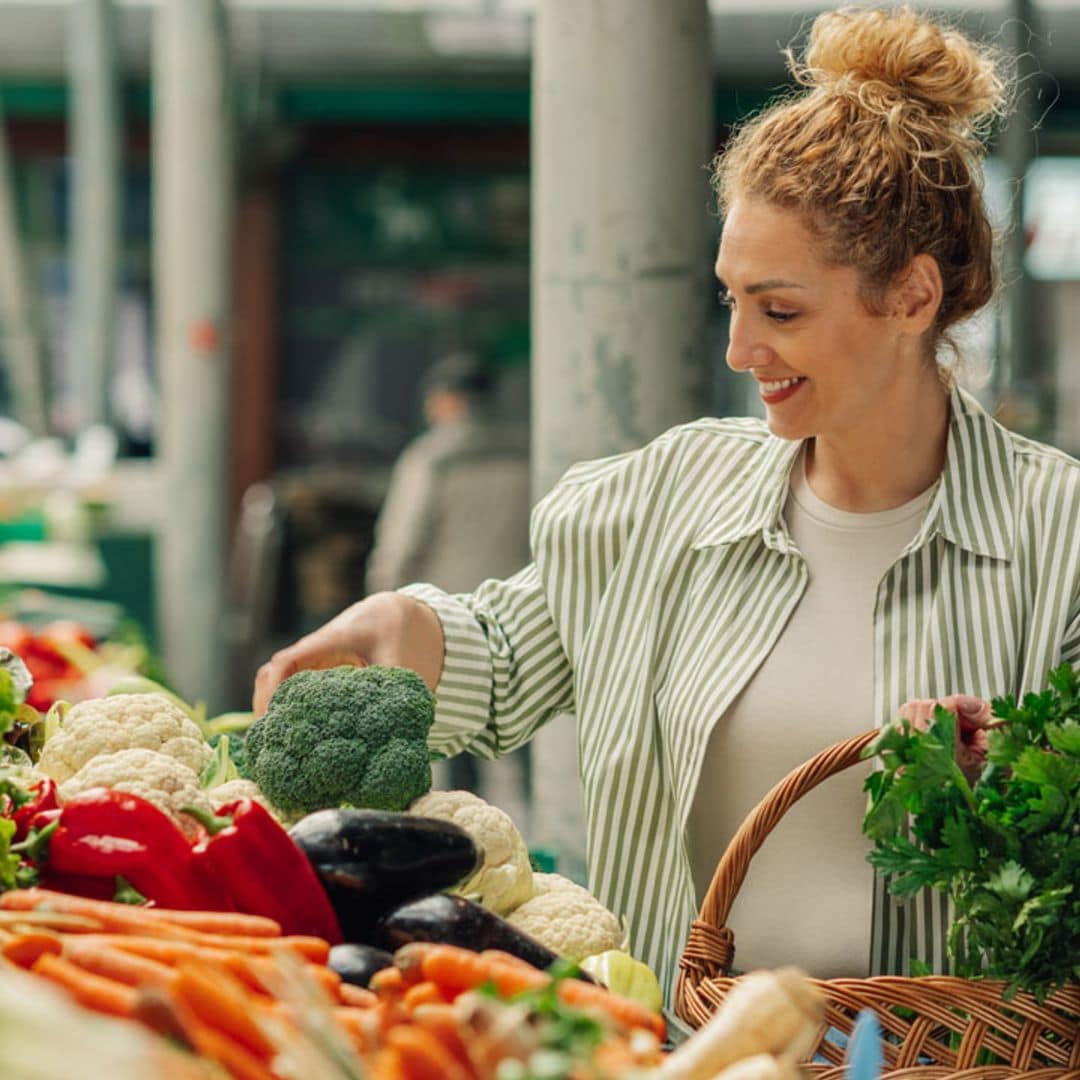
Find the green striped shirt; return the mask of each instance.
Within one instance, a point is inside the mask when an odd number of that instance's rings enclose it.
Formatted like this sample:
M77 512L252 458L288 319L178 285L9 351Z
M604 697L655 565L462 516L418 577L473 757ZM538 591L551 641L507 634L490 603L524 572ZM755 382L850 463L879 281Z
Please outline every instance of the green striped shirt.
M799 443L774 438L759 419L704 419L673 429L638 451L574 466L534 510L530 529L534 562L506 581L487 580L472 595L450 596L423 584L403 590L433 606L444 626L447 647L430 743L437 751L497 756L523 744L551 716L568 710L576 715L591 889L606 906L628 919L634 952L656 970L669 993L685 937L697 911L684 833L710 731L770 652L803 592L807 571L781 516ZM1063 453L1007 432L964 391L953 390L945 467L918 533L881 580L875 604L875 714L866 727L888 723L906 700L964 691L984 697L1040 689L1048 670L1063 659L1080 664L1080 464ZM868 971L906 973L913 957L942 970L948 909L938 895L897 901L877 883ZM837 657L836 685L842 693L844 657Z

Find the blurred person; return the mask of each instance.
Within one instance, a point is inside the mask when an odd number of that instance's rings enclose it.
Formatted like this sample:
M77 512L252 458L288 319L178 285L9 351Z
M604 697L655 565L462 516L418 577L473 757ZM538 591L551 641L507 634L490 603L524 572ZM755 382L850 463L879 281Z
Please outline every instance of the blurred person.
M449 594L468 593L487 577L508 578L529 562L530 467L527 431L500 418L495 407L496 381L491 371L472 353L456 352L435 360L421 381L422 407L428 429L406 447L393 468L386 497L376 522L374 547L368 561L367 592L391 591L411 582L427 582ZM437 772L438 782L482 793L509 811L524 813L521 789L526 781L517 769L478 768L475 757L459 753Z
M688 932L719 856L751 808L774 783L829 745L905 715L918 722L934 699L958 714L959 759L978 767L990 696L1041 690L1049 668L1080 656L1080 462L1003 428L957 383L948 348L951 331L986 305L995 290L993 235L982 197L983 136L1004 112L1010 90L997 53L908 8L830 10L815 20L804 57L788 56L800 88L740 126L715 163L714 181L724 224L715 270L731 314L727 365L755 380L765 420L705 418L674 428L639 450L573 466L531 515L532 562L516 575L452 596L424 584L371 596L271 658L258 674L252 707L259 713L277 683L298 669L364 661L413 667L438 695L432 748L497 756L524 744L543 723L562 710L576 713L592 890L609 909L627 918L633 953L650 964L670 991ZM821 978L942 968L949 907L940 894L893 898L865 861L863 771L857 767L829 780L790 811L758 853L729 918L742 970L795 962Z

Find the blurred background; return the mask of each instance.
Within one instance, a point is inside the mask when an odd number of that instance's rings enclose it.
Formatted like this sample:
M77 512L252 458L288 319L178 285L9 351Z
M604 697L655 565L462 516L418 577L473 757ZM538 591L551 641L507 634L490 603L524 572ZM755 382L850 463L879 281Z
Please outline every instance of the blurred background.
M419 386L440 357L467 352L492 376L491 410L532 448L532 498L543 493L570 461L638 446L668 425L700 414L756 414L750 381L732 378L723 364L726 324L709 270L719 230L707 186L707 163L734 123L787 83L781 48L802 34L821 4L768 0L0 0L0 604L7 620L31 627L58 618L80 621L95 635L142 642L157 671L188 699L207 700L212 711L247 708L255 667L273 651L363 595L375 528L396 459L426 425ZM995 307L966 329L967 383L1009 425L1075 453L1080 451L1080 2L1019 0L971 11L958 4L933 8L1017 56L1021 92L1013 122L993 134L986 189L1003 234L1004 289Z

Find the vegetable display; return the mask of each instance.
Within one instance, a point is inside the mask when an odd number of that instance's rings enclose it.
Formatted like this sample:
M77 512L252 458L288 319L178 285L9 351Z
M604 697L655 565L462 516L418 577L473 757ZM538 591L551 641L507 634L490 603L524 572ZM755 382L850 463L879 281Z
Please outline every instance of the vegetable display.
M1026 695L1019 705L1013 697L995 698L992 704L995 726L989 732L986 764L972 784L956 762L956 717L939 707L927 731L917 730L906 724L886 729L872 749L884 766L866 780L871 802L863 828L876 843L869 860L890 877L890 889L903 896L928 885L949 892L955 913L948 944L957 975L998 977L1007 981L1007 997L1024 988L1041 1000L1055 988L1080 979L1080 705L1080 676L1065 664L1050 673L1046 691Z
M334 944L342 941L341 929L331 904L306 856L265 808L247 797L223 806L217 815L197 815L208 835L194 848L192 857L196 868L208 879L220 884L231 902L240 910L269 917L278 922L286 934L314 934Z
M583 887L561 875L538 873L533 875L535 894L505 917L511 926L537 939L559 955L574 961L619 948L624 935L620 921Z
M287 935L271 920L236 914L143 909L31 890L0 895L0 1000L10 985L24 986L32 1001L49 997L40 988L51 984L59 1017L76 1008L112 1018L101 1026L104 1059L115 1072L103 1071L89 1042L78 1039L79 1061L51 1051L27 1057L27 1045L14 1035L0 1040L0 1072L9 1075L13 1062L34 1061L34 1074L53 1080L70 1075L168 1079L221 1076L242 1080L451 1080L656 1080L707 1075L697 1070L704 1056L737 1064L746 1054L787 1054L799 1041L779 1004L759 987L757 995L734 994L735 1016L726 1003L713 1021L668 1057L661 1048L667 1030L660 1014L597 986L567 977L573 969L541 970L499 951L474 952L443 944L415 943L397 951L365 989L345 982L326 964L334 951L318 937ZM806 998L811 1016L816 993L810 985L788 988L784 974L772 989L786 1007ZM125 1069L113 1051L119 1045L138 1048L143 1071ZM109 1024L129 1024L144 1034L125 1040ZM146 1039L152 1032L166 1036L173 1049ZM720 1040L708 1036L716 1024L727 1032ZM71 1013L71 1023L81 1031L80 1013Z
M282 682L272 696L265 714L251 725L245 738L244 759L247 772L275 807L287 813L305 813L344 805L398 811L431 788L432 778L426 739L434 718L434 697L418 674L406 668L344 666L323 670L300 671Z
M483 855L483 862L472 876L458 887L458 892L500 915L505 915L533 897L535 888L527 845L511 818L502 810L469 791L431 791L412 803L408 812L421 816L445 820L465 830L472 838Z
M123 877L141 896L170 908L229 910L233 906L221 884L197 865L191 845L173 820L149 802L127 792L102 788L83 793L66 802L62 809L40 813L30 824L41 832L27 843L41 867L41 881L50 887L66 884L74 891L82 891L72 881L73 874L102 886L91 890L96 894L104 891L109 895L117 877Z
M473 873L481 857L467 833L450 823L398 813L356 809L320 810L308 815L290 829L290 837L314 869L336 911L347 940L372 944L377 920L406 901L453 886Z
M498 950L512 955L536 967L548 968L559 959L558 954L482 906L463 897L438 893L404 904L388 914L377 928L376 943L393 950L414 942L444 943L477 951Z

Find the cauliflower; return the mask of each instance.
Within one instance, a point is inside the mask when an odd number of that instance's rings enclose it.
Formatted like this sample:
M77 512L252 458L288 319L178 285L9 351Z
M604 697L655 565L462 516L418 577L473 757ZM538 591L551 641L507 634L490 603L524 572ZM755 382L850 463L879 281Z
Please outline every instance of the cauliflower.
M620 947L622 930L619 920L583 887L560 875L537 873L534 877L535 895L506 916L508 922L521 931L530 935L558 954L574 961Z
M273 816L278 817L278 813L265 797L255 782L241 778L236 778L204 791L215 813L219 811L221 807L242 798L249 798L253 801L258 803L270 812Z
M87 700L74 705L65 715L58 732L45 743L37 767L60 784L69 780L95 758L135 748L159 753L174 760L196 774L201 773L211 759L212 751L195 723L180 709L160 694L128 694Z
M473 899L496 914L504 915L530 898L534 891L532 870L525 841L509 816L503 811L470 792L460 791L433 791L414 801L409 808L411 814L448 821L466 831L483 854L483 864L471 878L457 887L456 892Z
M139 796L155 804L178 822L188 836L194 836L198 827L194 819L180 812L181 807L189 804L210 813L211 806L195 772L174 758L158 751L141 748L131 748L95 757L58 787L61 804L83 791L98 787L112 788Z

